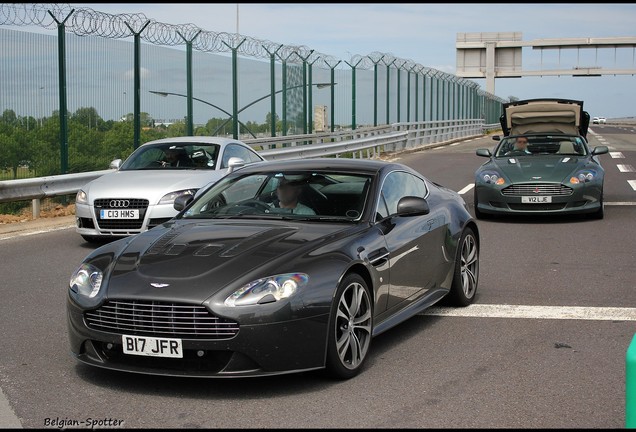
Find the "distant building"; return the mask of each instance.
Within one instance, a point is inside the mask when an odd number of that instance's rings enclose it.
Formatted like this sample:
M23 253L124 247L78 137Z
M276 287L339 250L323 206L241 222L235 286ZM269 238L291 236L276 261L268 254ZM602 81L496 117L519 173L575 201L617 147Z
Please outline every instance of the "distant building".
M323 132L329 129L328 120L328 110L327 106L323 105L315 105L314 110L314 132Z

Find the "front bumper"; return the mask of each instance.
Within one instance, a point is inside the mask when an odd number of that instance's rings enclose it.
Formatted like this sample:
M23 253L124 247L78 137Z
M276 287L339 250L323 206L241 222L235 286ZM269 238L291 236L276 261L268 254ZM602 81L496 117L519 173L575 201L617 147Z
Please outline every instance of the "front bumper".
M156 205L144 203L135 208L139 211L139 219L106 220L99 217L99 213L100 209L90 205L76 203L75 211L76 217L76 231L79 235L94 237L122 237L140 233L148 230L169 220L178 213L171 205Z
M522 195L503 195L501 187L482 184L477 184L475 188L475 208L482 213L491 214L512 214L525 215L548 214L586 214L598 212L603 205L602 196L602 183L591 183L584 186L572 187L571 195L550 195L550 203L522 203Z
M234 336L224 339L182 338L183 358L164 358L123 354L122 333L99 331L89 328L84 318L84 310L80 308L69 298L67 304L68 332L72 356L82 363L113 370L156 375L202 377L250 377L274 375L319 369L325 366L328 313L307 318L260 324L240 325L240 329Z

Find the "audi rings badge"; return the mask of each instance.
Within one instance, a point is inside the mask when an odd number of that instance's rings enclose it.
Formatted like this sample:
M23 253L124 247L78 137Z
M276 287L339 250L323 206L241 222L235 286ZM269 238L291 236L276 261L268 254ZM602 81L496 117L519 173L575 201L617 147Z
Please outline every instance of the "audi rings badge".
M130 204L129 200L118 199L114 199L109 201L109 206L112 208L128 208Z

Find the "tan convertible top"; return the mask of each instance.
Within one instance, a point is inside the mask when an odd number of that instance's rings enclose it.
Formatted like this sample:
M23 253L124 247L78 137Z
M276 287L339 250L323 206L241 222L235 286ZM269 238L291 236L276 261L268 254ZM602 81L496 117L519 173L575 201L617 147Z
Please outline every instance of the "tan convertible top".
M515 135L519 134L548 132L578 135L581 118L581 106L575 103L552 102L536 101L521 105L511 105L505 108L506 122L510 129L510 134Z

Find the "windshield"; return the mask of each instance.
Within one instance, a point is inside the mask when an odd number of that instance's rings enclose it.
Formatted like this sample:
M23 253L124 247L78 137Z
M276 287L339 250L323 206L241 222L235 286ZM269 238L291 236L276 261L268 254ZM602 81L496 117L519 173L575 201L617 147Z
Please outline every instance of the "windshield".
M120 170L177 169L215 169L220 146L215 144L195 143L180 143L170 142L170 143L146 145L140 147L130 155L128 159L122 164Z
M530 135L509 136L502 140L497 148L495 155L497 157L510 157L508 156L521 157L539 155L578 156L583 156L587 155L587 147L583 138L579 136L570 136L540 135L536 136Z
M228 218L237 217L260 218L282 218L337 221L357 221L361 219L366 203L371 177L367 175L337 172L300 171L278 172L261 172L242 175L238 172L221 180L197 198L195 203L184 213L183 218Z

